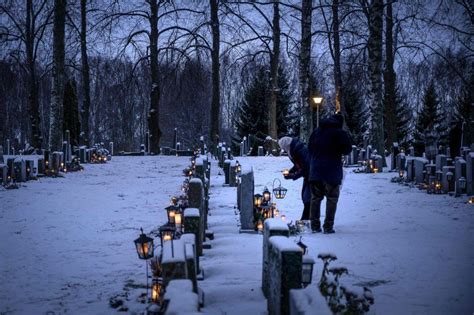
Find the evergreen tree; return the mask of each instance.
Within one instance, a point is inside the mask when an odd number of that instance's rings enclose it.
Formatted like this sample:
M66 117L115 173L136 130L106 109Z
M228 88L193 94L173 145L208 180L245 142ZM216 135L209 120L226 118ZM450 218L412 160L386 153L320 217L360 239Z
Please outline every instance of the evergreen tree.
M433 80L425 90L422 108L418 114L414 136L414 146L416 155L420 155L425 151L425 146L433 136L439 138L441 121L442 117L440 113L438 97L436 91Z
M411 132L411 127L412 111L408 105L405 100L406 98L401 95L398 85L395 92L395 100L396 122L396 138L398 142L400 147L403 148L408 149L410 142L409 136Z
M237 109L235 124L239 138L241 139L245 136L259 132L266 134L268 134L268 122L267 103L269 79L264 67L259 67L246 91L241 103Z
M72 145L77 146L79 143L80 129L80 125L78 104L78 100L76 90L76 85L74 80L68 80L65 86L64 92L63 105L64 110L63 117L63 134L66 130L70 130L70 140Z
M352 83L354 82L347 81L343 91L343 103L345 104L346 114L345 121L349 132L350 132L354 144L359 146L363 144L363 137L366 130L366 127L364 123L368 118L368 114L364 107L361 95L358 88Z
M295 136L299 134L299 118L297 111L293 108L294 104L294 92L290 88L290 84L288 79L288 75L286 71L283 67L279 67L278 82L279 91L277 103L277 117L278 137L287 136Z
M462 89L461 93L456 103L453 119L450 127L449 142L453 156L455 156L459 154L461 146L461 137L463 140L462 146L469 146L474 143L474 93L472 89L474 85L474 74L472 72L469 84L465 84Z

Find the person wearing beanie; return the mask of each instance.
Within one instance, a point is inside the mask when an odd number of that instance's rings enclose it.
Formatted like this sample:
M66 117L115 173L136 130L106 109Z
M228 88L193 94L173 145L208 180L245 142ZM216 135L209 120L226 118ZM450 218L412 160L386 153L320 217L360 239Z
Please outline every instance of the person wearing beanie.
M338 113L321 122L320 127L315 129L311 135L308 145L308 149L310 154L310 165L309 178L311 193L311 202L310 211L311 227L313 232L321 232L320 211L321 202L326 196L326 214L323 228L325 233L334 233L334 224L341 183L343 177L342 162L342 156L350 153L352 149L352 144L347 132L342 129L343 125L343 118L342 114Z
M303 184L302 189L301 196L304 206L303 212L300 220L309 220L310 211L311 193L309 184L308 180L309 172L309 153L306 144L301 141L297 138L286 137L282 137L279 141L280 148L287 153L289 157L293 164L293 167L289 170L289 174L284 176L285 179L291 179L296 180L303 177Z

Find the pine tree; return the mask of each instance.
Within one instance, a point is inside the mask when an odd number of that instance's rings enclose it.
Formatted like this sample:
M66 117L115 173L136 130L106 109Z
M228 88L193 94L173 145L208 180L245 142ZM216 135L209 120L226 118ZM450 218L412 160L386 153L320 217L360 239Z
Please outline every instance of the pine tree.
M411 132L411 127L412 111L406 102L403 100L407 99L401 95L398 85L395 91L395 102L396 124L396 136L400 147L403 148L408 149L410 142L409 136Z
M288 79L288 75L286 71L282 66L279 69L278 79L279 91L277 103L277 117L278 137L287 136L297 136L299 129L299 116L294 108L292 108L294 104L294 92L290 88L290 84Z
M64 110L63 117L63 134L66 130L70 130L70 140L72 145L77 146L79 143L80 129L80 125L78 104L78 100L76 90L76 83L72 80L68 80L66 84L64 89L63 106Z
M463 138L462 146L468 146L474 143L474 94L472 87L474 84L474 72L471 76L469 84L465 84L463 87L460 95L456 102L456 104L452 122L450 127L449 140L451 151L455 156L458 155L461 145L461 138Z
M364 110L363 105L360 94L358 90L354 85L347 83L343 91L343 102L345 106L347 116L345 121L348 129L352 137L354 144L362 145L363 141L363 136L366 129L363 123L368 119L367 111Z
M440 113L438 97L436 91L433 80L425 90L423 101L423 105L421 110L418 115L415 129L414 138L414 146L416 155L421 155L424 151L426 143L428 139L428 135L433 136L437 136L439 139L440 130L440 126L442 118Z
M239 138L241 139L250 134L255 134L260 131L265 134L268 134L268 115L266 111L267 106L266 102L268 95L268 81L269 79L264 67L259 67L249 86L246 91L243 99L237 109L235 124Z

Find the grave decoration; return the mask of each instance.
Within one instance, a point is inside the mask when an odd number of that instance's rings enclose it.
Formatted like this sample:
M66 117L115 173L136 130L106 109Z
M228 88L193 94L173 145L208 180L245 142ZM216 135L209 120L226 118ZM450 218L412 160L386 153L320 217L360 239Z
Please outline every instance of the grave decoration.
M145 260L146 272L146 296L148 296L148 265L147 260L154 257L154 245L153 238L148 237L145 233L144 235L143 229L141 227L141 233L139 237L134 241L139 259Z
M160 225L159 232L161 243L161 247L163 248L164 243L168 241L172 241L175 239L176 233L176 228L173 226L166 224L161 226Z
M472 204L474 204L474 197L469 197L467 203Z
M262 233L264 225L264 221L269 218L274 218L280 216L280 211L276 208L276 203L272 202L272 193L276 199L282 199L286 197L287 189L281 186L281 182L279 179L275 178L272 185L272 191L271 193L267 186L265 186L262 194L255 194L253 198L254 202L254 217L253 221L255 225L255 230ZM277 187L275 187L275 182L278 181L279 183Z
M163 292L164 290L162 280L157 278L153 278L152 280L151 295L151 301L154 303L161 305L161 301L163 297Z

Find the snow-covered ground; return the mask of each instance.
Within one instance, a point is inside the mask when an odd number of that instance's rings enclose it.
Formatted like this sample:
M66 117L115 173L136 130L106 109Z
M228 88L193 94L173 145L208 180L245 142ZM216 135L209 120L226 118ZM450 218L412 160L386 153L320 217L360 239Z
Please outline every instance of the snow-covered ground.
M31 314L57 313L104 314L117 312L108 305L110 297L118 296L131 313L141 313L145 307L137 297L144 292L145 266L137 257L133 243L141 226L147 232L166 222L165 210L171 195L179 194L183 168L189 164L189 158L161 157L116 157L110 163L102 165L86 165L85 172L70 174L58 179L44 178L36 182L28 182L18 190L0 191L0 313ZM429 195L416 189L391 183L389 179L393 174L356 174L348 172L342 190L335 224L336 234L303 234L303 241L309 246L310 254L316 257L319 252L334 252L338 257L337 265L346 266L351 273L341 280L346 284L357 286L371 286L375 296L374 313L382 314L472 314L474 308L474 206L465 204L466 198L455 198L443 195ZM223 177L213 163L209 224L215 235L211 249L206 250L201 262L206 278L198 283L205 293L205 306L201 312L209 314L266 314L266 304L260 289L262 238L259 234L238 234L238 217L235 212L236 196L235 188L223 187ZM291 165L286 157L249 158L237 158L242 164L254 167L257 193L278 177L289 191L286 198L276 203L288 221L299 219L302 209L300 198L301 181L283 181L281 170ZM317 261L312 288L318 294L316 284L321 272L321 263Z

